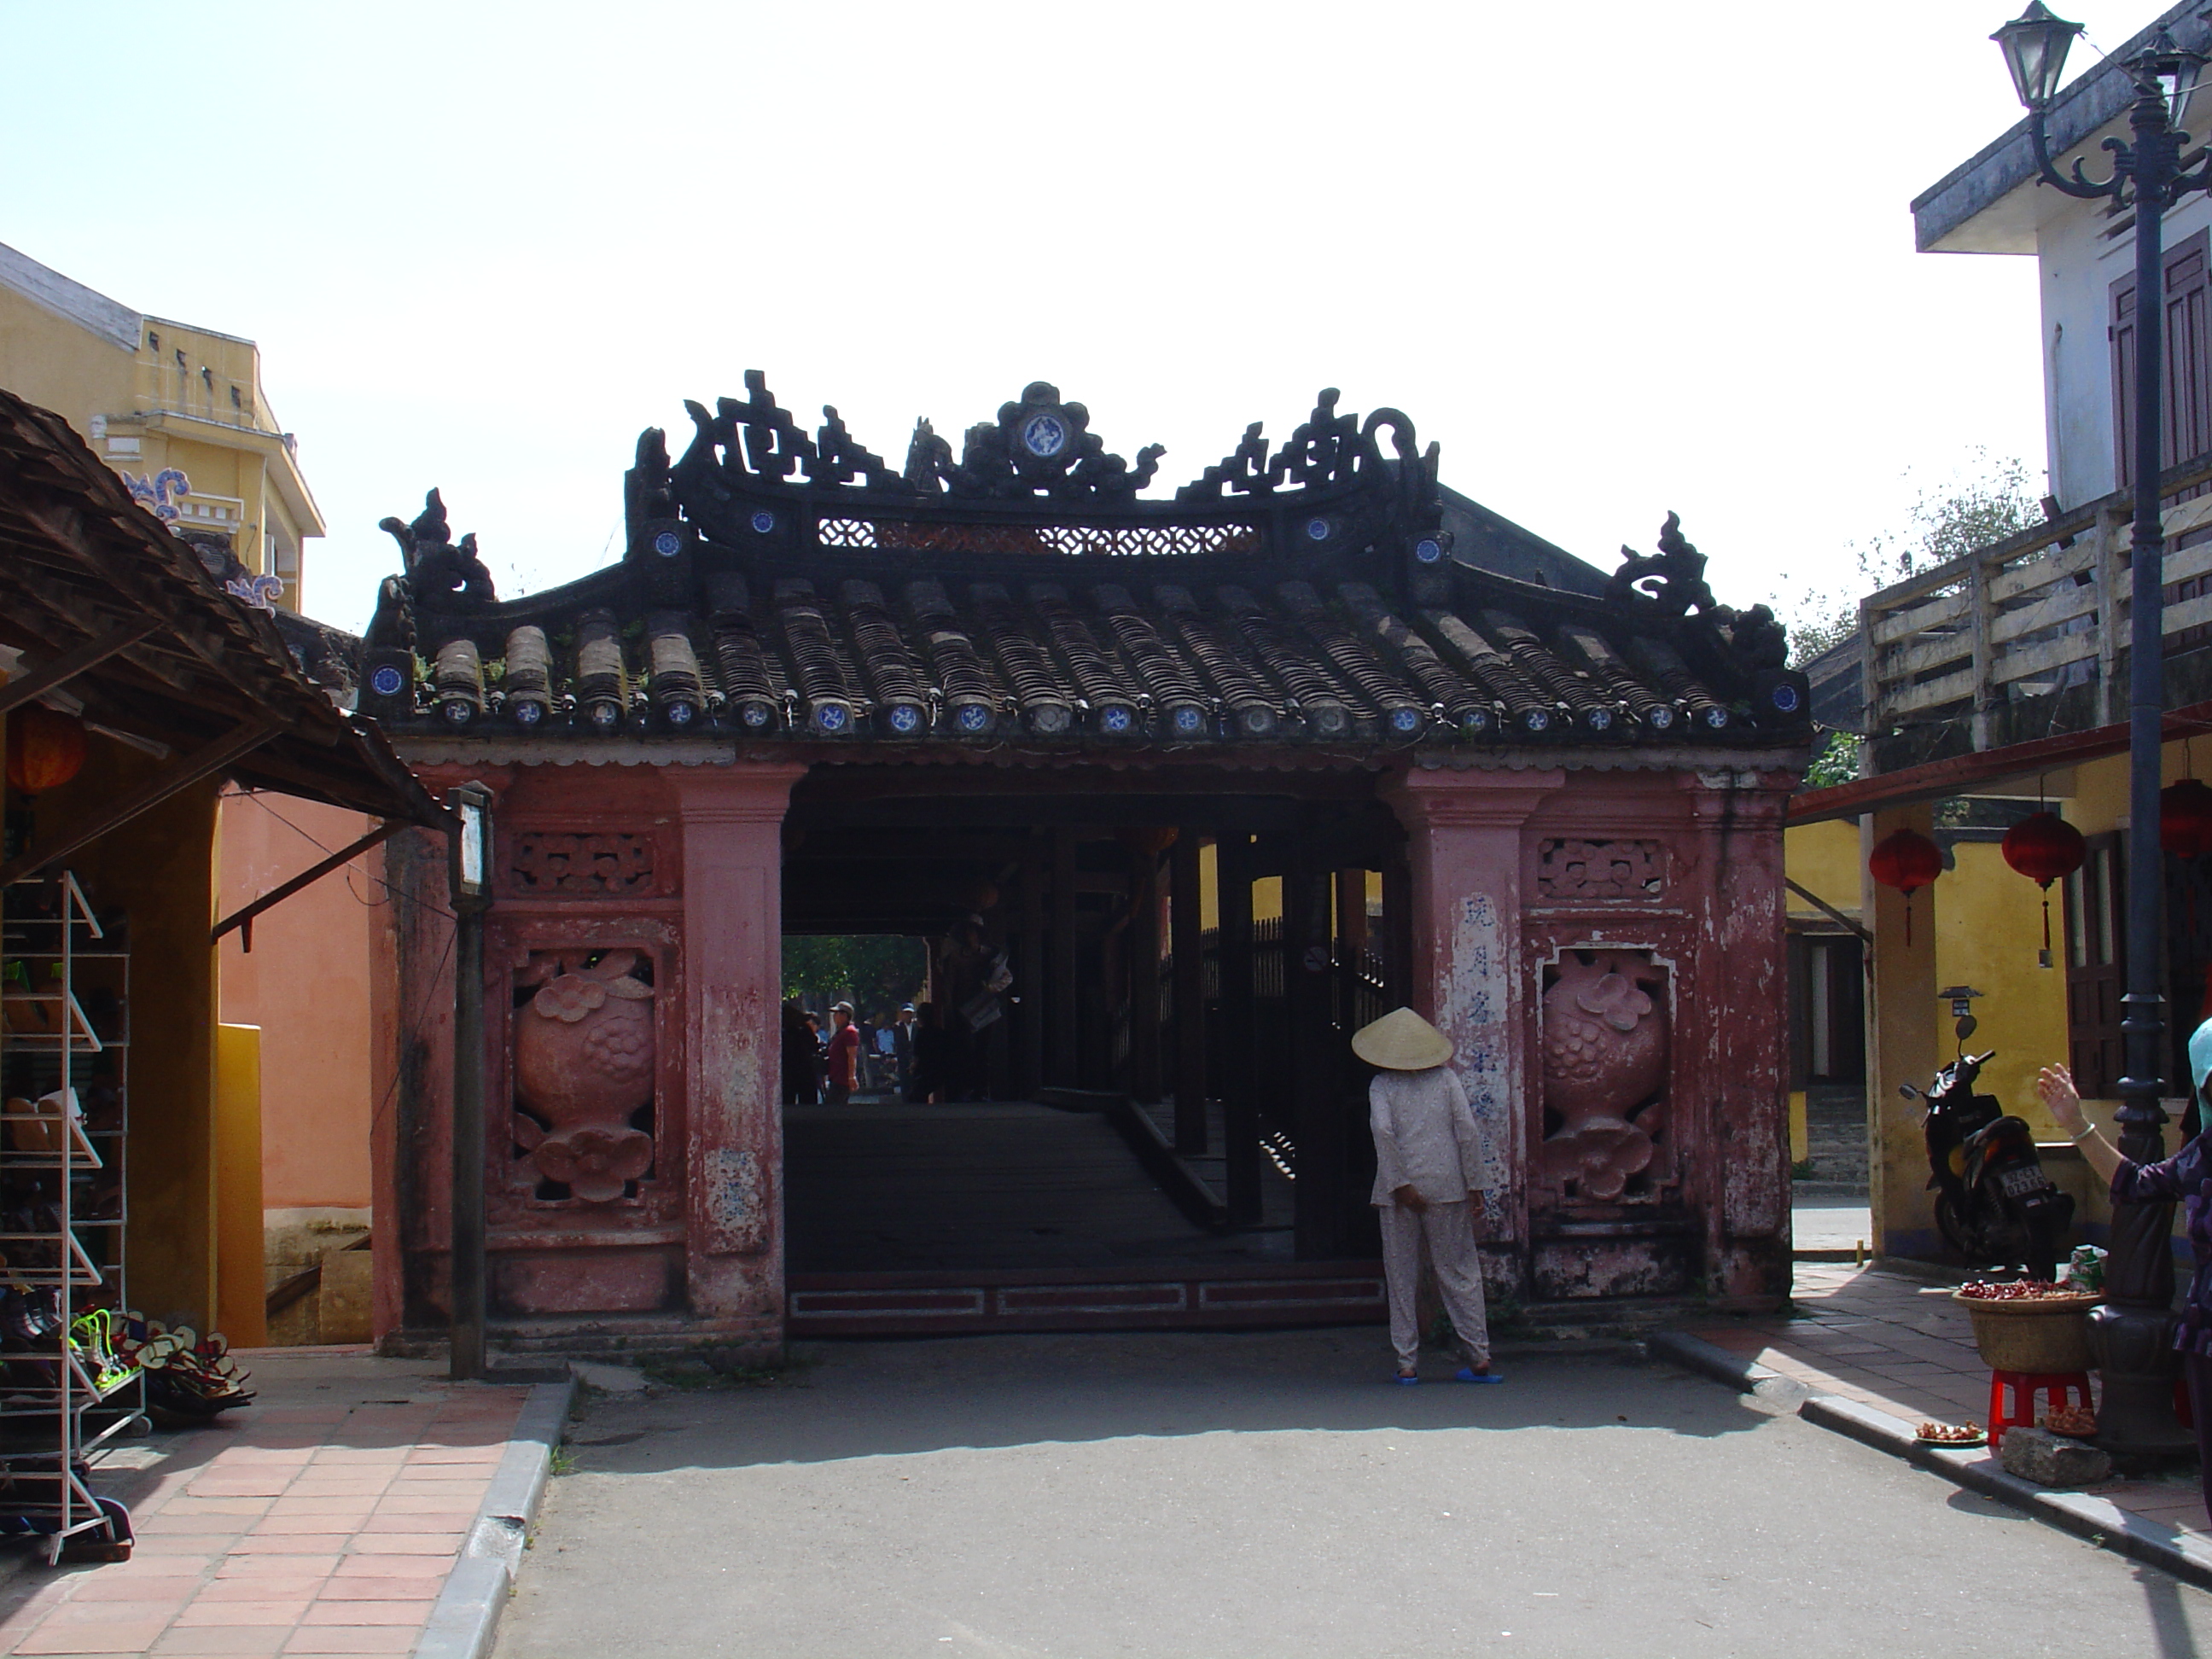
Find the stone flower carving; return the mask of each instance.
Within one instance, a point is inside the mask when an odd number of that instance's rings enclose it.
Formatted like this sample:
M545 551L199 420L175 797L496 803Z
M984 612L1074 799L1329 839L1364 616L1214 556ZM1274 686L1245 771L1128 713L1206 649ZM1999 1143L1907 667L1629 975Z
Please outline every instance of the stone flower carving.
M620 1199L627 1182L640 1178L653 1162L653 1137L630 1126L629 1118L653 1098L655 1052L650 965L644 951L625 949L535 951L517 971L517 990L530 993L516 1009L514 1034L515 1142L525 1148L539 1176L568 1184L575 1198L595 1204Z
M627 1182L643 1176L654 1159L653 1137L627 1126L615 1133L595 1127L575 1128L562 1137L542 1141L533 1153L536 1166L544 1177L568 1184L575 1196L588 1202L610 1202L623 1196Z
M1586 1121L1574 1133L1555 1137L1544 1144L1543 1154L1547 1175L1555 1187L1575 1182L1582 1196L1601 1201L1616 1200L1623 1195L1628 1178L1649 1168L1656 1152L1652 1139L1642 1127L1623 1120L1605 1118Z

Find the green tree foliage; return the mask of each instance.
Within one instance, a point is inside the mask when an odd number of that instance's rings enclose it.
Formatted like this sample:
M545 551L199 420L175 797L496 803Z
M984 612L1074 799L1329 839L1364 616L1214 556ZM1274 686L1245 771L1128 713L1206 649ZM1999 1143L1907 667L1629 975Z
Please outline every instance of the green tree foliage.
M892 935L799 935L783 938L781 983L785 998L800 997L822 1008L841 1000L851 1000L863 1021L916 999L927 974L927 945L921 939Z
M1789 625L1792 666L1801 666L1856 631L1859 600L1865 595L1924 572L1960 555L1992 544L2041 522L2044 516L2025 463L2017 457L1992 458L1985 449L1975 448L1948 479L1918 491L1905 530L1847 544L1849 572L1841 581L1793 583L1793 572L1783 572L1784 588L1769 600Z
M1802 787L1808 789L1822 788L1855 781L1859 775L1859 741L1849 733L1830 730L1825 744L1814 756L1803 776Z

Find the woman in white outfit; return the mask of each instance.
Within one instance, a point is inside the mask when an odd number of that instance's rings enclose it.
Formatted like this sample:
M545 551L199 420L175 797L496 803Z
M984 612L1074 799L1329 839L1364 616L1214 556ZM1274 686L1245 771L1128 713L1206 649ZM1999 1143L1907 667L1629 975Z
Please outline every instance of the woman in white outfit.
M1474 1223L1483 1209L1481 1134L1462 1085L1447 1066L1455 1052L1451 1041L1411 1009L1402 1007L1358 1030L1351 1042L1355 1054L1380 1071L1370 1086L1370 1120L1378 1168L1370 1200L1379 1212L1397 1382L1418 1384L1419 1330L1415 1309L1422 1246L1425 1243L1444 1306L1467 1363L1456 1379L1469 1383L1496 1383L1504 1380L1490 1368L1486 1304Z

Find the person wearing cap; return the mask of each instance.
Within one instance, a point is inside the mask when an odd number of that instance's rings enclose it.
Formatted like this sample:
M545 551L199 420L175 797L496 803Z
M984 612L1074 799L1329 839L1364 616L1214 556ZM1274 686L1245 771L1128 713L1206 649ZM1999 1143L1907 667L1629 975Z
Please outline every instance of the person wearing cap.
M1482 1136L1462 1085L1447 1067L1455 1051L1449 1038L1410 1008L1401 1007L1361 1029L1351 1040L1354 1054L1378 1071L1370 1086L1370 1124L1378 1165L1371 1198L1381 1224L1391 1335L1400 1385L1419 1383L1416 1294L1424 1243L1432 1265L1441 1297L1467 1364L1455 1376L1461 1382L1496 1383L1503 1379L1491 1369L1484 1289L1474 1222L1481 1211Z
M857 1076L860 1037L854 1022L854 1006L848 1002L841 1001L832 1007L834 1030L827 1048L827 1103L838 1107L846 1104L858 1083Z
M893 1091L902 1098L906 1097L910 1085L913 1068L913 1038L916 1011L914 1003L908 1002L902 1005L896 1013L891 1030L893 1061L896 1076Z
M2141 1164L2126 1158L2087 1117L2068 1066L2043 1067L2036 1086L2047 1109L2082 1152L2092 1170L2109 1182L2112 1201L2146 1204L2182 1202L2196 1269L2175 1324L2172 1346L2179 1352L2199 1449L2203 1489L2208 1516L2212 1516L2212 1138L2200 1133L2188 1140L2175 1155L2155 1164ZM2188 1065L2201 1121L2212 1121L2212 1019L2198 1024L2188 1044Z

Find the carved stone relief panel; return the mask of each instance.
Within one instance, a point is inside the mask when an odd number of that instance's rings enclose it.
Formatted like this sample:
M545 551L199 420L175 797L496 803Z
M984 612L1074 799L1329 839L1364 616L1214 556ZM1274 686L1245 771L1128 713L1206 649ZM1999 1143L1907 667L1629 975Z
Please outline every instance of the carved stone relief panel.
M650 835L636 833L577 833L520 830L513 836L508 863L508 882L518 895L647 896L658 893L654 841Z
M638 1183L650 1178L656 1153L654 988L652 955L634 947L532 950L514 975L513 1140L524 1181L535 1180L538 1199L604 1205L636 1195Z
M1666 846L1661 841L1637 839L1595 840L1547 839L1540 842L1537 874L1540 901L1553 902L1604 902L1656 899L1663 895L1666 878Z
M1542 1172L1547 1183L1565 1198L1603 1204L1650 1200L1671 1172L1674 1160L1668 1136L1666 1090L1670 1048L1667 971L1649 951L1588 948L1565 951L1546 972L1542 1006Z

